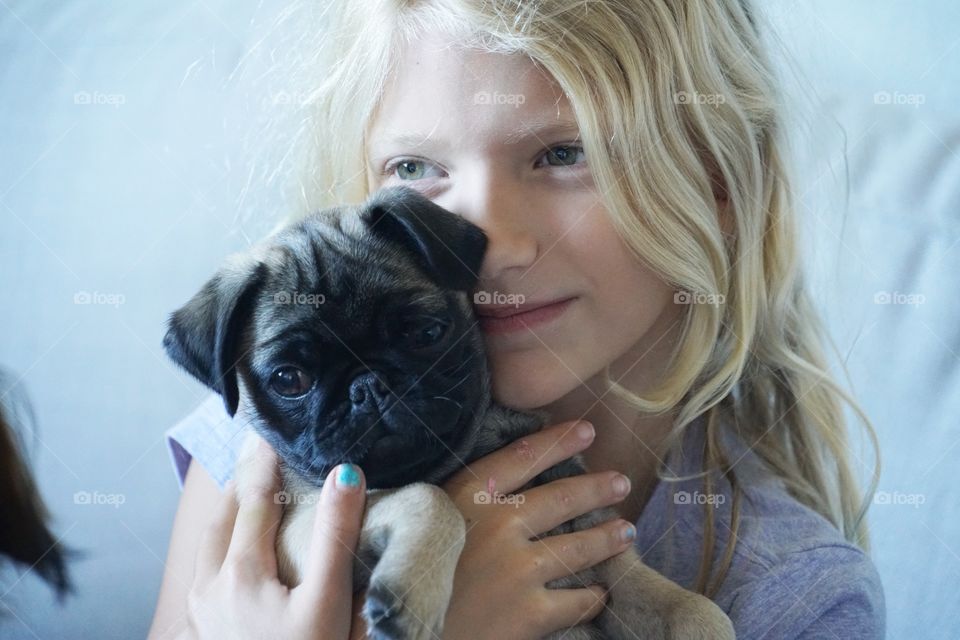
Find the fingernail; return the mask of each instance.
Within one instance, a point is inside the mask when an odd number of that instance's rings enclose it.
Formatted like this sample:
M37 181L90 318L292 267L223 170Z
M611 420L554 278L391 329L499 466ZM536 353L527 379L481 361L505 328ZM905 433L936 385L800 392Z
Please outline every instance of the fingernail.
M616 495L623 496L629 492L630 488L630 481L625 475L617 475L612 482L613 489Z
M620 535L621 541L625 543L629 543L635 538L636 532L635 526L631 524L627 524L621 528Z
M595 431L593 425L587 422L581 422L577 427L577 433L581 440L588 441L594 437Z
M360 476L357 467L350 463L344 463L339 466L337 477L337 486L342 489L349 490L356 489L360 484Z

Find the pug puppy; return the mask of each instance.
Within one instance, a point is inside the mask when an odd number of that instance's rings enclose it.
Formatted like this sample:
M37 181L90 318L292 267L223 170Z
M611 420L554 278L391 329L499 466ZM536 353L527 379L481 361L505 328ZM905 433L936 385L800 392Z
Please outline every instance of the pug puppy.
M228 414L241 420L275 449L282 463L284 508L277 545L280 579L291 588L300 582L311 534L317 498L327 473L339 463L352 462L363 468L369 486L364 521L354 564L354 590L368 589L362 613L373 638L417 640L440 637L465 536L465 520L440 485L461 467L542 427L547 417L544 412L518 412L494 403L482 335L473 312L471 296L488 241L481 229L404 186L379 190L360 206L340 206L317 212L229 259L189 302L171 314L163 344L171 359L223 397ZM611 590L606 608L597 618L550 638L734 638L732 624L711 600L682 588L644 565L632 548L588 569L547 584L552 589L602 584ZM575 518L537 538L585 529L618 517L611 506ZM542 473L521 489L586 472L579 454ZM238 491L242 489L255 439L249 439L235 469ZM477 502L502 501L505 496L478 491Z

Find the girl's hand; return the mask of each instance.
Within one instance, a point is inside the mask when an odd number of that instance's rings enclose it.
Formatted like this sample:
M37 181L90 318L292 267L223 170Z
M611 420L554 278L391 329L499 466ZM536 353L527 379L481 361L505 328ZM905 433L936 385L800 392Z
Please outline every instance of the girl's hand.
M322 489L304 581L291 590L279 582L275 546L282 505L275 499L280 487L276 453L265 443L261 441L248 494L236 496L233 481L228 484L213 520L198 550L194 580L188 596L188 628L181 638L318 638L347 640L351 632L352 569L353 555L359 536L365 501L365 485L361 472L358 487L339 482L340 466L332 470Z
M593 441L594 429L588 422L558 424L521 439L478 460L449 479L444 488L467 519L466 542L456 570L454 589L444 628L444 640L492 638L540 638L553 631L588 621L601 612L607 597L601 586L576 589L546 589L546 582L581 571L629 548L633 539L620 536L623 529L633 525L619 519L585 530L535 541L529 539L592 509L620 502L629 492L629 481L617 472L598 472L559 480L524 491L522 503L477 503L474 497L478 491L488 490L488 481L493 478L496 492L507 494L516 490L538 474L587 447ZM626 480L622 494L615 491L615 478Z

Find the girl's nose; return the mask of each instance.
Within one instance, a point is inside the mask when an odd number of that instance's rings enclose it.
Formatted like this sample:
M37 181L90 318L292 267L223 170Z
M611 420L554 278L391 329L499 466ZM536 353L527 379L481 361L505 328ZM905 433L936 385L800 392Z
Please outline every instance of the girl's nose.
M479 277L481 286L504 286L508 283L515 283L537 261L538 247L533 204L522 190L494 176L491 171L486 179L480 179L476 174L472 180L463 182L446 195L447 203L437 202L481 227L487 235L488 243Z

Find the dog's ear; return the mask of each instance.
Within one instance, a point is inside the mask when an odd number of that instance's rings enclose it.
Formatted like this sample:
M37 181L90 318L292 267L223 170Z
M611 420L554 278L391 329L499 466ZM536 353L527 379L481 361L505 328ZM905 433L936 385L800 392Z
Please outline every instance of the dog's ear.
M434 203L414 189L400 186L382 189L371 196L362 209L361 216L373 235L403 246L412 253L418 262L439 285L449 289L469 291L476 285L487 243L487 236L479 227Z
M240 334L252 311L256 294L266 277L268 267L265 263L248 259L234 260L221 269L182 307L170 315L163 345L169 357L204 384L222 395L228 415L234 417L239 400L236 366L240 356L237 352Z

